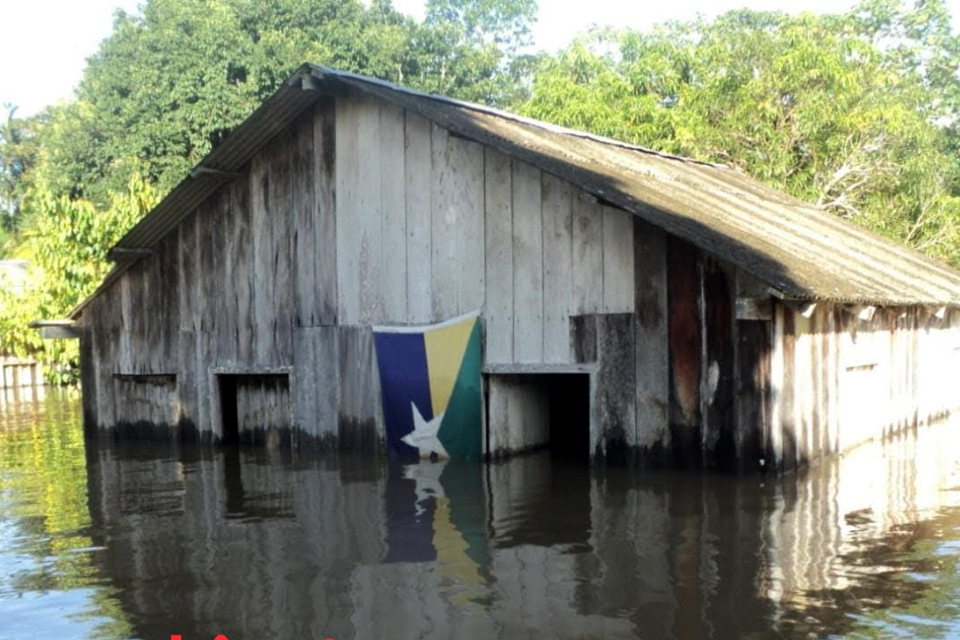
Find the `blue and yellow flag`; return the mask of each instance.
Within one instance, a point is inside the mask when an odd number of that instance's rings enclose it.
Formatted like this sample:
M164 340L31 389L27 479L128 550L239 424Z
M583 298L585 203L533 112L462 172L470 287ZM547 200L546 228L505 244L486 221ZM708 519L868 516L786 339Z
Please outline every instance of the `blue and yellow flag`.
M476 312L441 324L423 327L374 327L374 335L381 383L383 410L388 446L391 452L403 457L429 458L434 454L442 459L479 460L481 453L481 353L479 316Z

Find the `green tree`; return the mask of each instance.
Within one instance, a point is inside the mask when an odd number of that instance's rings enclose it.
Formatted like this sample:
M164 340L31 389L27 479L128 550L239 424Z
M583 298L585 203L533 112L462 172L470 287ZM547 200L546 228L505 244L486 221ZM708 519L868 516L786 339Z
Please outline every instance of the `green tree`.
M434 0L423 24L397 12L388 0L375 0L368 5L357 0L148 0L137 15L117 13L112 34L89 61L74 103L55 110L43 138L46 161L40 171L43 182L56 193L85 198L103 206L112 192L124 189L132 163L145 169L148 178L166 192L306 60L467 98L491 101L516 94L507 73L536 10L534 0Z
M4 105L5 114L0 122L0 229L0 233L10 234L19 227L21 220L22 200L26 190L26 181L27 175L37 161L39 150L38 130L42 122L42 117L24 119L16 117L17 106L9 104ZM0 235L0 256L3 250L4 237Z
M112 195L109 207L98 207L90 202L55 194L43 188L36 189L28 195L27 202L32 214L30 226L23 231L23 255L29 259L37 272L36 283L24 293L16 293L0 285L0 353L39 357L47 366L47 374L55 383L71 382L76 379L78 351L76 341L42 341L37 331L27 327L32 320L64 317L73 307L93 292L109 270L106 253L133 224L159 200L158 191L135 172L125 190Z
M960 202L955 196L959 178L949 125L956 121L957 58L945 44L941 11L935 11L937 40L907 27L923 21L920 12L883 12L867 4L842 17L735 11L711 21L664 25L650 32L593 31L541 66L534 80L532 96L519 109L531 116L616 137L660 150L738 166L751 175L863 225L960 265ZM882 17L865 23L864 13Z

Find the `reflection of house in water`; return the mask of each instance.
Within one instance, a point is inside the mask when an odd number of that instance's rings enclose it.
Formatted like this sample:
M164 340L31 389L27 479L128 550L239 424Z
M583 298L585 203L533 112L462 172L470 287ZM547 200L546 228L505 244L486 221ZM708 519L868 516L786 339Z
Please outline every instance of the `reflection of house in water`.
M370 466L369 460L344 458L323 461L285 460L277 454L229 451L203 455L176 450L90 449L88 469L91 514L108 551L95 555L141 637L164 637L174 631L193 638L222 632L231 637L439 638L460 637L760 637L774 630L790 638L839 632L852 624L849 595L869 590L873 603L902 603L926 588L921 582L886 588L877 568L893 561L886 540L905 548L903 522L931 516L941 507L960 504L960 495L940 489L960 486L960 470L948 455L959 443L956 429L937 428L825 464L797 477L763 483L727 477L572 468L543 454L483 467L450 465ZM187 620L197 628L170 628Z

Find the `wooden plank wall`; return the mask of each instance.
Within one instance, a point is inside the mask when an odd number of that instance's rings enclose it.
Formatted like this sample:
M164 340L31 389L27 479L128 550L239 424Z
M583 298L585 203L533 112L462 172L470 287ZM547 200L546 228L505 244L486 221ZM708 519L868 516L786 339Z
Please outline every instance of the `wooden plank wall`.
M953 387L951 374L960 364L960 314L952 312L939 319L932 310L915 307L876 309L871 318L858 317L861 309L821 303L809 311L777 303L773 323L772 366L768 452L777 468L787 470L810 464L832 454L843 452L871 439L881 438L936 419L960 408L960 398Z
M661 453L670 446L669 417L670 364L667 312L667 281L666 236L663 231L634 217L633 229L635 260L634 267L635 271L636 409L637 415L636 444L652 453L655 448Z
M176 421L196 427L201 434L220 436L214 370L251 373L293 366L295 422L312 436L351 442L350 448L367 448L382 435L377 369L370 324L425 324L484 309L487 363L571 363L570 315L632 313L637 303L636 261L653 270L647 281L655 289L644 304L665 305L666 275L661 236L651 229L653 258L635 251L633 217L538 169L459 137L419 117L361 93L350 94L321 99L253 158L241 177L224 186L179 225L155 255L136 264L90 309L91 346L99 373L92 376L100 425L112 425L117 417L113 374L172 374L177 381ZM664 324L653 323L629 377L645 380L643 424L649 440L665 430L666 382L656 383L666 362ZM624 431L627 444L636 444L638 428L635 423Z
M571 363L568 316L577 314L633 312L635 291L632 217L624 211L604 206L572 185L481 145L456 136L418 116L357 92L337 99L335 180L337 187L337 292L341 325L434 323L483 308L487 363Z
M114 392L116 399L116 420L121 424L131 426L171 426L177 423L176 410L177 406L175 377L171 376L125 375L114 378Z
M237 419L237 430L241 441L257 441L263 436L257 432L287 432L292 426L291 421L292 409L288 376L280 375L248 376L237 376L236 387Z

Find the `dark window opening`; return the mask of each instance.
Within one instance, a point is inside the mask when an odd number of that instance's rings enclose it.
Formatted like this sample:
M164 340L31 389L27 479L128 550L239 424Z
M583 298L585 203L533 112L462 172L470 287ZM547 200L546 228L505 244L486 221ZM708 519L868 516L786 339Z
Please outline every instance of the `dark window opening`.
M543 375L549 396L550 435L549 448L554 455L573 458L588 458L590 451L590 393L589 376L584 374Z
M237 406L237 376L227 375L220 375L219 380L220 405L222 425L222 443L227 444L236 444L239 440L239 426Z
M585 460L590 455L590 379L588 373L557 373L500 373L487 375L487 434L489 450L495 455L511 455L538 450L549 450L552 455Z
M272 444L275 438L292 427L292 409L288 374L222 374L218 376L219 382L222 442L229 444Z

